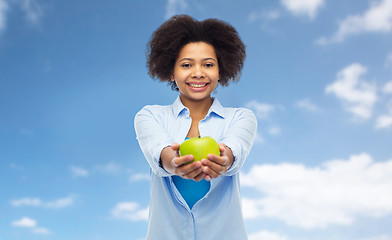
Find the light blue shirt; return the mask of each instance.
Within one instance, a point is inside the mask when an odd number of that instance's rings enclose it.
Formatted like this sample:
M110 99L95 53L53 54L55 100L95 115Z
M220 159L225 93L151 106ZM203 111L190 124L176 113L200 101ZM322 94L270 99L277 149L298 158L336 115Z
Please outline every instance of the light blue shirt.
M201 136L209 136L215 139L219 143L224 143L231 149L234 156L234 163L225 174L217 178L212 179L210 189L204 197L195 203L191 210L172 181L172 175L162 168L159 163L161 151L175 142L182 143L187 135L191 125L192 120L189 115L189 110L183 105L178 97L172 105L165 106L153 105L146 106L136 114L134 123L137 137L142 151L151 168L150 175L150 205L148 230L146 240L197 240L201 239L212 240L220 239L231 240L245 240L247 237L242 216L239 179L239 172L251 148L255 137L257 126L256 117L252 111L242 108L224 108L217 99L213 99L213 103L204 119L199 122L199 132Z

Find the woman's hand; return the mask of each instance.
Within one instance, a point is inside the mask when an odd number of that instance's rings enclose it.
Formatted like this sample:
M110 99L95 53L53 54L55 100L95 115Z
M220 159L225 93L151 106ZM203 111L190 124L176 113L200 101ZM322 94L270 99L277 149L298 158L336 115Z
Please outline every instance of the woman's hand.
M172 174L180 176L185 179L192 179L196 181L200 181L207 176L203 172L202 167L202 163L199 161L192 162L194 158L192 155L179 156L179 148L180 144L175 143L171 146L167 147L162 150L161 155L161 163L163 168L168 172Z
M201 164L202 162L202 170L205 175L204 179L205 178L208 181L212 179L212 178L216 178L226 173L233 163L234 159L231 149L227 147L224 143L220 143L219 145L221 154L219 156L212 154L210 154L206 157L209 159L202 159Z

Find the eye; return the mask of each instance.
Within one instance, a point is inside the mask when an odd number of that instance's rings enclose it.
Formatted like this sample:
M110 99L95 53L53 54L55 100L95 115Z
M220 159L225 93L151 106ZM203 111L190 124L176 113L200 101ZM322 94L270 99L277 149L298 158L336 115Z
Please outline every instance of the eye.
M213 63L207 63L206 62L205 67L209 68L215 66L215 64Z
M180 65L182 66L180 67L187 68L191 67L191 64L189 63L184 63Z

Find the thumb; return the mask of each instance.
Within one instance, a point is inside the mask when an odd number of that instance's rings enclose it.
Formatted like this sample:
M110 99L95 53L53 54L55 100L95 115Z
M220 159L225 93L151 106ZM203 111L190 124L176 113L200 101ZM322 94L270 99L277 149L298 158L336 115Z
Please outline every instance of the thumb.
M173 149L171 150L178 151L179 150L180 144L177 143L173 143L171 147Z

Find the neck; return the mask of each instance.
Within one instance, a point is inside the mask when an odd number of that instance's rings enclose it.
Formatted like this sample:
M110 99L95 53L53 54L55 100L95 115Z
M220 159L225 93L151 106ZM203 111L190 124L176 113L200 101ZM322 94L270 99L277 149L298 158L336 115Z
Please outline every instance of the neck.
M212 104L212 100L211 97L206 98L201 100L196 100L198 101L188 99L180 95L180 99L183 105L189 109L191 118L194 119L203 119L207 114Z

